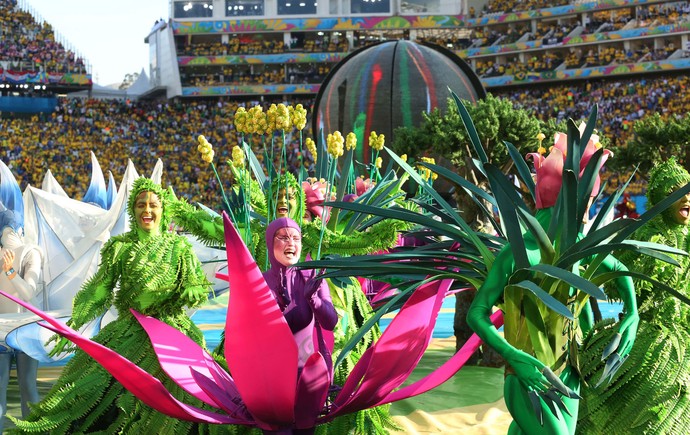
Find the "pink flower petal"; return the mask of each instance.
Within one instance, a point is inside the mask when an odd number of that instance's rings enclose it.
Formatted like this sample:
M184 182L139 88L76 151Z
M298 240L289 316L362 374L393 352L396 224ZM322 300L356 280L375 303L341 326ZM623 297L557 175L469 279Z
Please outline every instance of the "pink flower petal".
M108 348L90 340L80 335L75 331L38 309L29 304L0 291L0 293L47 321L49 325L41 324L41 325L69 339L95 360L109 372L128 390L147 405L166 415L183 420L205 423L224 424L237 424L242 422L228 416L201 409L185 404L174 398L160 381L122 356Z
M334 402L336 409L329 417L344 414L373 406L384 398L394 389L401 385L417 365L428 345L443 299L453 280L442 280L423 285L415 291L393 319L378 341L366 351L351 373Z
M293 425L298 364L298 352L294 337L260 271L233 225L224 212L224 219L230 290L226 323L225 354L231 374L247 408L262 428L268 425Z
M299 429L307 429L316 426L316 420L324 407L327 396L331 378L328 367L323 357L320 353L313 353L307 360L303 368L298 382L297 391L297 401L295 409L295 427Z
M194 369L210 379L212 375L206 365L210 363L216 364L212 357L202 348L186 335L175 328L150 316L146 316L131 309L132 313L142 326L151 340L154 351L162 368L168 376L184 390L195 397L212 406L219 406L216 402L203 391L192 376L190 369Z
M541 165L536 171L537 176L536 191L536 208L539 209L550 207L555 204L561 189L562 181L562 176L564 164L564 156L560 149L554 147L551 152L544 160Z

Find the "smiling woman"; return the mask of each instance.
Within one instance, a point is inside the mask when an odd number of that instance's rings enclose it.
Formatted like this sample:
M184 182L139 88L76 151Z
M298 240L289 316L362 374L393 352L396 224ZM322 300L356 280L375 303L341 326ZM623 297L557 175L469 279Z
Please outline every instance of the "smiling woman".
M185 237L166 231L172 219L171 206L175 200L172 193L147 178L140 178L134 182L128 202L130 231L109 239L103 247L98 271L83 287L74 299L72 316L67 325L78 328L102 315L113 304L119 312L117 319L103 327L94 340L111 348L162 380L176 396L200 404L180 389L163 371L143 328L130 312L132 308L177 328L198 344L203 344L203 334L187 315L185 307L196 307L206 302L210 284L192 247ZM15 421L17 433L94 433L145 433L155 427L159 433L186 433L198 430L193 423L179 421L164 416L140 402L86 353L78 350L65 368L53 388L44 399L33 407L30 415L23 421ZM61 353L69 342L63 337L53 351L54 355Z
M266 229L266 240L269 259L271 267L263 275L285 318L292 332L299 349L299 368L301 369L309 356L314 352L313 334L315 325L323 330L332 331L339 319L332 302L329 289L325 281L318 278L314 270L299 270L291 267L299 261L301 250L301 233L299 225L291 218L277 218ZM325 352L326 345L320 332L318 339L321 352Z

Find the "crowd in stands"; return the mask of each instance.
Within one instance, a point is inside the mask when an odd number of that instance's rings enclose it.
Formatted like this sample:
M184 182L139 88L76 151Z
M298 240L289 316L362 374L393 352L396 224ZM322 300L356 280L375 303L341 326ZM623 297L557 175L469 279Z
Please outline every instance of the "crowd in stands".
M305 64L292 64L267 66L229 66L213 72L206 72L196 73L193 69L187 68L182 71L181 76L182 86L217 86L232 85L236 86L251 85L309 84L323 83L333 64L324 63L309 63Z
M19 9L16 0L0 0L0 68L20 72L29 71L33 72L40 71L52 73L64 73L68 72L83 74L87 72L83 59L77 56L73 51L65 49L63 45L55 40L55 34L50 24L44 22L39 24L30 13Z
M119 183L130 158L140 174L149 176L158 158L164 162L166 182L174 184L176 190L190 199L212 206L219 206L218 187L211 168L202 161L196 147L197 136L203 133L213 145L216 155L215 161L222 178L228 182L230 173L225 162L231 158L232 147L238 144L240 137L233 127L233 116L239 106L239 102L146 102L142 101L59 98L57 111L47 116L35 116L29 119L0 119L0 156L9 166L23 189L28 185L40 186L48 168L72 198L81 199L88 187L90 178L90 150L95 153L104 172L111 171ZM301 154L298 135L288 136L288 165L293 172L299 167ZM262 152L261 141L255 137L255 150L261 159ZM302 99L289 104L302 103L311 114L310 101ZM305 151L305 165L312 163ZM259 102L248 102L246 107L254 106Z
M233 116L240 104L250 107L259 103L228 101L203 102L187 101L153 102L114 100L71 99L60 98L58 110L46 118L18 119L0 119L0 156L11 168L24 188L28 184L40 186L46 172L49 168L70 196L79 199L85 193L90 181L90 172L83 169L89 165L89 151L94 151L103 169L112 171L117 181L123 175L127 159L131 159L141 174L149 174L158 158L164 162L166 180L189 199L215 207L219 206L218 186L212 170L201 159L196 150L196 139L199 134L204 134L214 146L216 164L223 180L229 180L230 175L225 163L231 156L232 147L238 144L239 136L233 126ZM690 112L690 101L685 97L690 81L687 75L590 83L580 82L545 88L525 88L496 93L500 97L509 98L519 107L526 109L542 119L585 119L595 101L599 105L600 131L615 145L624 144L632 137L632 123L650 113L659 113L663 116L680 116ZM288 166L295 171L301 163L308 167L313 163L307 152L301 150L298 135L288 136ZM255 137L253 144L257 155L271 139ZM632 194L641 193L645 185L640 177L630 187ZM289 104L303 104L311 115L311 99L291 100ZM609 173L612 181L626 179L626 174Z
M571 2L568 0L489 0L482 9L480 16L491 14L501 14L515 12L527 11L558 6L566 5ZM473 17L477 16L477 14L473 7L470 7L469 14Z
M292 39L289 44L284 43L282 33L273 35L269 38L264 35L258 37L251 35L231 36L226 44L220 40L187 43L186 38L180 38L177 49L178 55L183 56L212 56L270 54L276 54L288 52L350 52L350 44L341 32L310 32L301 37Z

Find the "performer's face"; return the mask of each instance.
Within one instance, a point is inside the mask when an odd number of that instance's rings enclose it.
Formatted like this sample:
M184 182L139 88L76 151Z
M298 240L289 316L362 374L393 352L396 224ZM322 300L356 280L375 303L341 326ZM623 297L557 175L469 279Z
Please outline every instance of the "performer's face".
M145 190L137 195L135 203L135 216L137 224L142 230L151 233L158 233L159 231L162 212L162 203L156 194Z
M277 261L284 266L291 266L298 262L300 258L302 244L300 232L294 228L281 228L275 233L274 237L273 254Z
M677 201L669 208L668 212L673 221L681 225L686 225L690 224L690 193L689 193Z
M288 211L294 214L294 212L297 208L297 202L294 188L289 187L287 190L285 188L281 188L278 193L278 196L276 202L276 218L285 217L289 217Z

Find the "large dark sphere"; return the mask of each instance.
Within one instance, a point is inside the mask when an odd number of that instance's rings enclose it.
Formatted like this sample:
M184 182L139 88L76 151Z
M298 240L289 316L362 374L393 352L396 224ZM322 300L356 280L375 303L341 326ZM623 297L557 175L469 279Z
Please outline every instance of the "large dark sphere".
M433 44L423 44L405 40L385 41L355 51L336 65L326 78L316 98L312 128L315 138L324 138L330 133L340 131L344 137L348 132L355 132L359 138L355 158L360 162L370 163L368 140L371 131L385 135L387 144L391 144L394 130L399 127L414 127L421 124L423 112L429 112L436 107L445 111L452 89L460 98L473 102L487 95L479 79L469 65L451 51Z

